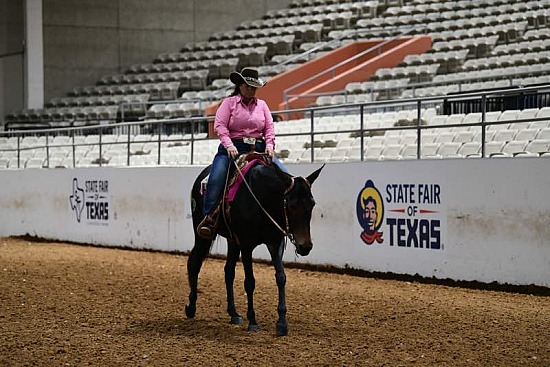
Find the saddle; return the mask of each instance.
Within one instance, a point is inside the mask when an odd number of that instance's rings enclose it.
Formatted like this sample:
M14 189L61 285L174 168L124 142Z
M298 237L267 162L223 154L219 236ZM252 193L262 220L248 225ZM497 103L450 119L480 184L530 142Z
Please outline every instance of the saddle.
M238 169L234 170L228 178L224 187L222 198L227 198L230 190L233 189L234 191L230 201L234 198L234 195L242 182L242 178L246 173L254 164L259 163L265 165L271 164L271 158L265 153L252 152L250 153L244 153L238 156L235 162ZM209 176L206 176L201 183L200 191L201 195L204 195Z
M260 164L267 165L271 164L271 158L267 154L263 153L252 152L240 155L235 162L237 169L233 173L228 181L227 185L224 191L224 198L226 198L228 202L232 202L236 193L242 182L243 178L250 168L251 168L256 164Z
M230 175L227 180L222 194L221 199L212 212L211 217L214 222L214 228L219 229L219 223L220 213L223 213L224 221L230 233L229 225L231 221L230 211L232 201L233 201L238 190L243 181L243 177L245 176L249 169L258 164L268 165L272 162L270 157L265 153L252 152L241 154L235 161L237 168ZM207 178L202 183L202 192L204 192Z

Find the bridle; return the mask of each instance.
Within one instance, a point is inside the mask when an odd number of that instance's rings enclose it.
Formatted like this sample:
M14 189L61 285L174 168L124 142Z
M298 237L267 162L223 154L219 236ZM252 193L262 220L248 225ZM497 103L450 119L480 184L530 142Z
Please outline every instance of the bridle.
M291 241L295 246L296 244L295 239L293 234L290 230L290 225L288 211L288 202L287 198L289 193L295 188L295 180L299 178L303 179L310 188L311 186L308 181L301 177L291 176L291 183L289 187L284 190L283 197L283 211L285 222L285 230L280 226L267 211L260 202L254 194L250 186L244 176L241 170L237 164L235 164L238 172L242 179L242 180L252 196L261 209L281 233Z

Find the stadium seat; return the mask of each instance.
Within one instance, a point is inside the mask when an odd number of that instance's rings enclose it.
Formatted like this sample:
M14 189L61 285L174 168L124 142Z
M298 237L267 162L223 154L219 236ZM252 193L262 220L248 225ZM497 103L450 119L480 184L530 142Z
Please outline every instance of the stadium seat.
M10 159L5 157L0 157L0 169L5 169L9 168L9 165Z
M466 158L476 157L480 157L480 153L481 145L479 142L475 142L474 141L470 142L466 142L462 144L457 153L462 156Z
M404 145L400 153L402 159L417 159L417 145L415 144L407 144L405 145Z
M436 138L435 138L434 142L441 143L453 142L455 139L456 133L451 131L446 131L438 133L437 134L437 129L435 133L436 134Z
M497 130L494 135L492 139L494 141L502 141L506 142L513 141L516 134L517 134L517 130L513 129L508 129L504 130Z
M24 167L27 168L43 168L44 164L44 158L31 158L27 160Z
M539 155L550 152L550 139L542 139L538 140L534 140L530 142L526 145L525 150L527 152L534 153Z
M462 156L458 153L459 149L462 145L462 143L458 142L448 141L450 142L444 142L442 143L437 151L437 154L443 158L458 158Z
M421 146L421 157L424 158L439 158L441 157L437 154L438 148L439 150L440 144L438 143L431 143L427 142L425 143L423 142Z
M525 128L518 131L514 137L514 140L521 140L532 141L532 140L536 139L537 134L539 131L539 129L537 129Z
M530 142L526 141L514 140L506 143L505 145L502 149L502 153L512 156L514 156L518 153L525 152L526 145Z
M506 143L506 141L490 141L485 144L485 156L487 157L491 157L498 154L502 153L503 148Z
M397 160L402 159L402 157L400 153L403 147L401 144L385 144L383 150L381 151L379 159L382 160Z
M544 128L539 131L536 137L537 140L545 140L550 139L550 127L546 127L548 128Z

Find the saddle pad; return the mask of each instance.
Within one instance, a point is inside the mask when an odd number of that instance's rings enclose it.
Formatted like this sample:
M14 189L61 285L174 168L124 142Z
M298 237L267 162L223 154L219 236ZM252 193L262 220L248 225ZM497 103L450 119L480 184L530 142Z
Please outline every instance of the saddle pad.
M227 194L227 199L228 203L233 201L238 190L242 182L243 177L244 177L250 168L251 168L258 163L265 165L267 165L267 163L262 159L255 159L248 161L246 165L241 169L242 175L238 174L238 172L235 174L237 174L236 178L234 182L230 187Z

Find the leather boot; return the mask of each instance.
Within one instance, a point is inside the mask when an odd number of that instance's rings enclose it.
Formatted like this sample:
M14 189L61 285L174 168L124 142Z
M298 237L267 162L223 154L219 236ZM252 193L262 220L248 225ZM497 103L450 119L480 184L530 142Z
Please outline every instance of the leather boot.
M204 239L211 240L216 236L216 222L214 218L210 215L206 215L199 225L198 224L197 233L200 237Z

